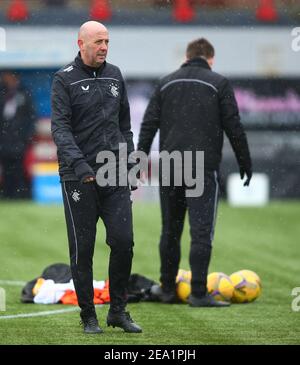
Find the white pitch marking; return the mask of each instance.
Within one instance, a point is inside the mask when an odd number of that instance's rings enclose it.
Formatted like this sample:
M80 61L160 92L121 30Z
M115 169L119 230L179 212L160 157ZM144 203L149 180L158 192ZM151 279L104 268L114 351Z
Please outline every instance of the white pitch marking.
M0 285L6 285L19 286L23 286L27 283L25 281L21 281L7 280L0 280Z
M44 316L58 314L69 312L77 311L81 308L77 307L73 307L75 308L62 309L60 310L46 311L36 312L20 314L12 315L8 315L0 316L0 320L3 319L7 319L24 318L40 316Z
M44 316L58 314L76 311L80 310L80 308L78 307L72 307L74 308L70 308L58 310L48 311L36 312L20 314L12 315L0 315L0 319L5 319L24 318L40 316ZM22 281L4 280L0 280L0 285L1 285L23 286L27 283ZM100 307L103 305L95 305L95 307Z

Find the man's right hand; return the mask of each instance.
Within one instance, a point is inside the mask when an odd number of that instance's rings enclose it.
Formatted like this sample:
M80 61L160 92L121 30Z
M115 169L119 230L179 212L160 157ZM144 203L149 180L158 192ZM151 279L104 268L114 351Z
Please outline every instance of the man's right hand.
M244 182L244 186L249 186L251 178L252 178L252 170L250 169L246 169L241 167L240 170L240 175L242 180L244 179L245 173L247 178L246 181Z
M84 179L83 182L84 183L88 183L96 181L96 178L94 177L88 177Z
M95 181L96 177L95 174L92 168L84 161L80 161L79 163L74 166L74 170L75 174L81 183L84 183L94 181L90 179L94 179Z

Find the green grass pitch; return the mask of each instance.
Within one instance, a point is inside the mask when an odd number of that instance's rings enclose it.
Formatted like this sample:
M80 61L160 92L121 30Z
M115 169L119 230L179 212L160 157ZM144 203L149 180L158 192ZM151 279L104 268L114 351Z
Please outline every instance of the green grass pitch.
M106 328L105 323L108 306L97 307L97 313L101 324L105 331L104 335L84 335L79 324L79 311L46 316L6 319L0 317L0 344L140 344L153 345L240 344L300 344L300 311L292 311L292 289L300 286L300 250L299 246L300 228L299 222L300 210L300 202L273 202L265 208L233 208L224 203L219 206L213 252L210 271L222 271L228 274L241 269L250 269L256 271L261 278L263 287L262 295L255 302L248 304L237 304L227 308L191 308L187 305L170 305L154 303L140 303L128 305L131 315L143 328L143 334L125 334L119 329ZM2 203L0 205L0 238L1 242L0 263L0 280L15 280L28 281L38 276L45 267L56 262L69 263L66 232L62 206L42 206L31 203ZM147 203L134 203L135 252L132 273L139 273L158 281L159 275L158 243L160 232L160 214L158 205ZM0 316L49 311L70 308L62 305L41 305L20 303L20 287L1 283L6 292L6 311L0 312ZM104 231L101 223L99 223L94 262L94 277L98 280L107 278L107 271L109 250L104 241ZM181 268L188 269L189 229L187 221L182 241L182 253Z

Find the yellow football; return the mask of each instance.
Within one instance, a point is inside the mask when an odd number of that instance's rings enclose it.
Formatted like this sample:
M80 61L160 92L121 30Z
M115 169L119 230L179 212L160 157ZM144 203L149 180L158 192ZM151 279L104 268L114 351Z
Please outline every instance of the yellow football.
M183 270L184 269L179 269L176 279L176 290L177 296L181 301L186 303L189 296L191 292L191 271Z
M222 272L214 272L210 274L209 274L207 278L207 287L208 293L212 295L216 300L221 301L225 301L229 302L231 299L233 295L234 289L233 285L228 275L227 275Z
M251 302L258 298L261 293L261 281L257 274L253 275L253 273L249 270L241 270L230 275L230 278L234 286L234 290L232 300L233 303L244 303Z

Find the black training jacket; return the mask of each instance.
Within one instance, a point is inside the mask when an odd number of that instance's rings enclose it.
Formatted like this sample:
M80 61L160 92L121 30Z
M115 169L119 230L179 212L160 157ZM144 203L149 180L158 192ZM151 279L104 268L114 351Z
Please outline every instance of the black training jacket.
M251 160L246 136L240 120L238 108L233 90L226 78L212 71L206 61L201 58L195 58L183 64L181 68L161 79L150 101L145 113L139 137L138 150L149 153L153 139L158 129L160 130L160 151L165 150L170 153L175 150L182 151L204 151L204 163L206 169L217 170L221 161L223 141L223 131L228 136L240 166L247 170L251 168Z
M20 87L16 92L9 97L9 92L4 85L0 84L0 158L13 160L18 159L22 159L23 156L34 135L35 129L36 114L31 95L28 90L26 90ZM4 110L5 104L7 100L14 100L16 107L15 113L9 117L5 115Z
M70 180L79 180L96 172L96 157L99 152L106 150L118 152L119 143L127 143L128 154L134 150L130 121L130 111L123 77L118 67L105 62L97 70L84 64L79 53L74 61L60 70L55 74L52 86L52 112L51 129L53 138L57 148L60 175L63 181Z

